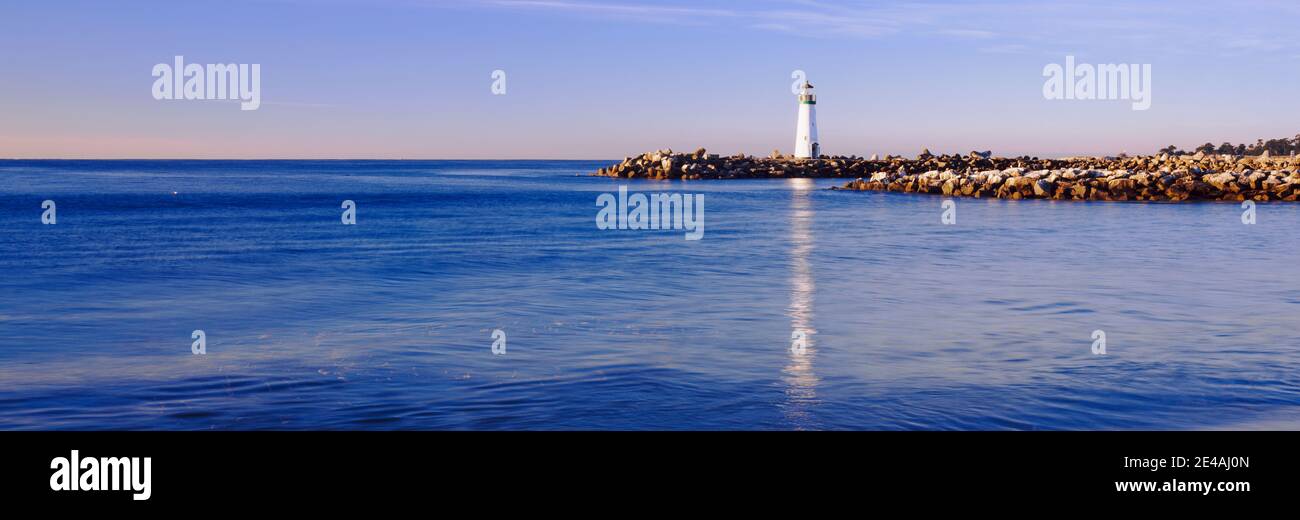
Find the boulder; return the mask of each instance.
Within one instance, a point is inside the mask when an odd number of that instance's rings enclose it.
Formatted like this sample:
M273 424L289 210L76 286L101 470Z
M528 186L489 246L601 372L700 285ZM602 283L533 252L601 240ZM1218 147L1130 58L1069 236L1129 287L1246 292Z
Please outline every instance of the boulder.
M1036 196L1048 198L1052 197L1055 191L1055 184L1045 179L1040 179L1034 183L1034 193Z

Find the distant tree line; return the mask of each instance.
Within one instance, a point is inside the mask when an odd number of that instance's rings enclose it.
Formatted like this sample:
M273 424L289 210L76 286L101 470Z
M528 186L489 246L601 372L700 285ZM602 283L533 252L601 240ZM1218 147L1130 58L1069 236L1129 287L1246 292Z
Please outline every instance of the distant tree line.
M1293 153L1300 153L1300 133L1296 137L1266 140L1260 139L1253 145L1235 144L1225 142L1217 146L1209 142L1197 147L1191 151L1183 151L1172 145L1162 149L1157 153L1165 153L1173 155L1183 155L1201 152L1208 154L1229 154L1241 156L1250 155L1262 155L1266 150L1271 155L1289 155Z

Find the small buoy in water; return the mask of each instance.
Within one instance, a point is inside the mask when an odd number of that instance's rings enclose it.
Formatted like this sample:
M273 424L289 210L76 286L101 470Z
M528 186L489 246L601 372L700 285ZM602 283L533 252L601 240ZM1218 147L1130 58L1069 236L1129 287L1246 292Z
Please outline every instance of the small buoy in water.
M178 192L177 191L173 191L172 194L174 196L178 195Z

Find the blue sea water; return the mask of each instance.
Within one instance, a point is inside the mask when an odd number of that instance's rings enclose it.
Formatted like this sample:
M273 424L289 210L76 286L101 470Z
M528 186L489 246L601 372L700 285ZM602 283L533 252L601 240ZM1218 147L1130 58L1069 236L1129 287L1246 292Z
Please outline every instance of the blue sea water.
M828 191L841 180L775 180L659 182L587 177L605 161L0 161L0 429L1192 429L1300 427L1300 205L1259 204L1256 225L1243 225L1237 203L1152 204L958 199L956 225L942 225L939 196ZM602 231L595 226L596 198L623 186L634 192L704 193L705 236L688 242L681 231ZM341 225L342 200L357 202L357 226ZM57 225L41 225L42 200L57 203ZM193 330L205 331L207 355L191 354ZM493 332L506 332L506 355L492 354ZM1106 355L1092 353L1097 330L1106 333ZM809 338L802 354L790 348L797 330Z

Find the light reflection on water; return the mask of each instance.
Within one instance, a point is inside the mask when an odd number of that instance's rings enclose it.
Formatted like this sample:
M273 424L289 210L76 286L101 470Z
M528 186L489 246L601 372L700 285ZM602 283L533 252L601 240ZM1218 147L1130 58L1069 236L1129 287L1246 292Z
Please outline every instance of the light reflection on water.
M790 221L791 291L789 311L792 331L804 339L804 348L789 348L790 359L784 370L788 387L787 394L789 399L786 408L787 417L794 425L803 425L811 420L806 409L815 403L819 381L814 369L816 350L814 337L816 333L813 322L813 304L815 285L810 259L814 246L812 226L814 215L809 192L816 187L811 179L790 179Z

